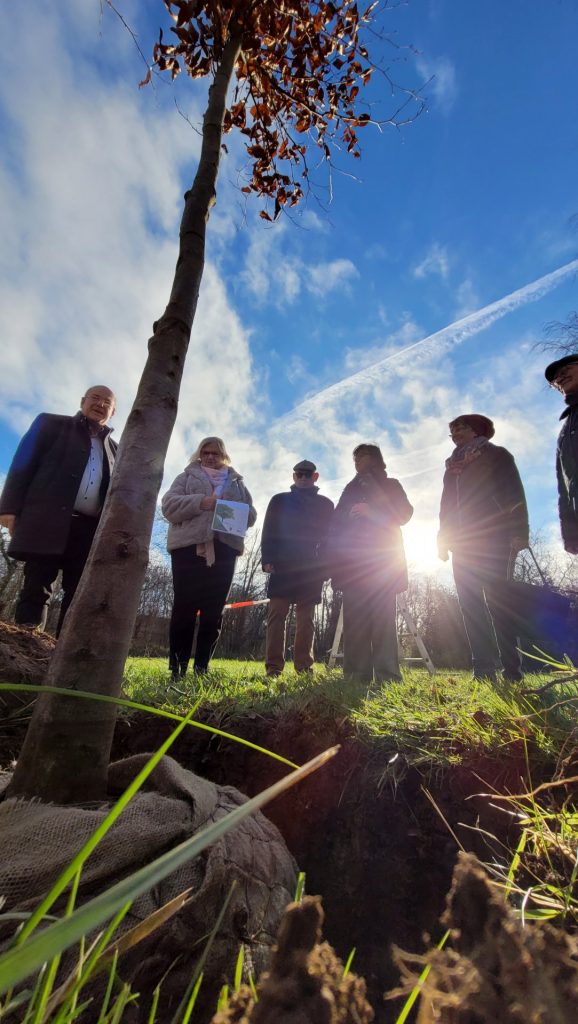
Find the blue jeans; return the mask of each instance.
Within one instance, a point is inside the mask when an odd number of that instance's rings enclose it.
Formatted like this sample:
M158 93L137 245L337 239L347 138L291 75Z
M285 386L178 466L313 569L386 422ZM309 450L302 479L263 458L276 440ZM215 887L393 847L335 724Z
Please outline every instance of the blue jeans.
M494 677L498 667L496 645L498 649L504 674L508 679L518 680L522 679L521 656L517 649L518 639L508 593L507 583L510 552L509 547L501 546L489 551L477 552L452 551L452 568L465 628L472 655L474 677Z

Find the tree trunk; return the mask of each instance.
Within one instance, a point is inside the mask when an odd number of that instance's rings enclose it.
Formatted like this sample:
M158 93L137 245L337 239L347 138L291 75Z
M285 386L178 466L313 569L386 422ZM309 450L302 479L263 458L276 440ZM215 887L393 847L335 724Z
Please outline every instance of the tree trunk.
M177 413L180 384L203 272L206 223L215 198L227 91L240 50L240 35L232 30L213 81L204 118L202 152L192 188L186 195L180 234L180 248L170 300L161 320L155 326L137 395L121 439L118 456L102 517L82 580L69 611L48 673L47 684L117 697L120 692L124 666L132 636L145 572L158 492L162 481L165 456ZM115 705L45 693L39 696L8 794L58 803L86 802L106 797L108 765L116 715Z

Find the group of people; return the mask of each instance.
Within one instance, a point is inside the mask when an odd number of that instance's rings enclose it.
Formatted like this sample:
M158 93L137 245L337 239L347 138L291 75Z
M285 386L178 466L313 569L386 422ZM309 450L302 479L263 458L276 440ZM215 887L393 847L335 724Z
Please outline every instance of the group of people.
M306 459L294 465L291 490L274 495L268 505L262 532L262 569L268 576L268 603L265 670L270 677L278 676L284 669L287 615L292 604L297 611L293 661L298 672L311 672L314 659L314 614L326 578L343 592L344 626L344 671L368 680L375 674L380 679L400 679L395 620L395 594L408 585L400 526L411 518L412 508L399 482L388 478L380 448L365 443L354 450L355 478L347 485L337 505L319 493L317 467ZM248 506L247 526L257 519L251 495L239 473L234 469L222 438L204 437L187 466L162 498L162 511L169 524L167 543L172 563L174 600L169 632L169 667L174 681L185 676L191 658L195 628L198 619L193 671L199 675L206 672L220 632L223 610L232 581L236 559L243 549L242 536L215 529L215 509L219 499Z
M284 669L287 615L292 604L296 609L294 662L297 672L311 672L314 658L314 614L325 579L343 594L344 673L367 683L400 679L396 622L396 595L407 588L407 571L401 529L414 512L401 484L388 476L382 453L377 444L361 443L353 451L355 476L346 486L336 506L319 492L317 466L308 459L295 464L291 488L270 498L262 531L262 567L268 578L266 675L278 676ZM63 597L57 631L58 635L86 563L112 475L116 450L109 423L115 409L115 396L108 386L89 387L75 416L41 413L21 440L11 464L0 499L0 524L10 532L9 556L24 562L24 578L15 613L16 624L43 629L48 604L58 572L62 572ZM528 545L528 516L523 486L512 454L491 442L495 425L481 414L462 414L448 424L454 449L446 463L440 508L439 557L445 561L452 553L452 569L472 657L474 678L497 678L496 640L504 678L515 682L522 678L515 623L506 587L517 553ZM219 500L244 511L244 525L250 528L258 517L243 477L233 467L222 438L204 437L187 466L162 498L162 511L169 524L167 544L172 564L174 599L169 635L169 669L174 680L187 673L198 618L194 672L206 673L220 633L223 611L239 554L243 551L243 530L224 530L214 514ZM565 550L578 555L578 352L553 361L545 370L546 381L562 393L566 403L556 456L561 531Z

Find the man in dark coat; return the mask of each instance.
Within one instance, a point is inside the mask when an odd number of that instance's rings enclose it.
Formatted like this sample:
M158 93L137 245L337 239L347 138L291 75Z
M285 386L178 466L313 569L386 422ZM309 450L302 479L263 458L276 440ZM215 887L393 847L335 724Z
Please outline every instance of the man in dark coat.
M566 407L560 418L563 423L558 439L556 461L559 502L559 517L564 548L569 553L578 554L578 352L561 358L550 364L545 371L546 378L551 385L561 392L565 399Z
M46 618L46 610L58 572L62 571L63 600L57 630L57 636L77 587L91 547L110 480L117 446L109 437L111 430L107 424L115 410L115 397L110 388L100 385L88 389L80 404L80 411L74 416L43 413L38 416L22 439L13 458L0 499L0 524L10 531L9 556L25 562L24 581L15 612L16 624L43 628Z
M273 496L267 509L262 532L262 569L269 574L268 589L269 599L266 650L266 668L268 676L277 676L283 671L287 616L291 603L296 605L296 630L294 648L294 664L297 672L311 671L313 663L314 615L315 605L320 601L324 574L320 553L327 536L333 505L329 499L319 494L316 482L319 477L315 464L306 459L294 465L292 486L290 490Z
M474 678L496 679L495 639L498 646L505 679L515 683L522 679L521 661L510 594L506 584L518 552L529 544L528 513L523 486L513 456L505 449L489 442L494 435L494 425L489 418L480 414L463 414L448 424L455 451L446 461L440 510L439 555L442 560L448 560L448 551L452 550L452 568L465 627L472 654Z

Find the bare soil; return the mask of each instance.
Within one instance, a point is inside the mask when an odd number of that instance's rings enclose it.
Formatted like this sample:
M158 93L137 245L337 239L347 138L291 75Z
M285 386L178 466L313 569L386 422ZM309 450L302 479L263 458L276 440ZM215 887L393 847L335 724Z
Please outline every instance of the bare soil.
M444 932L440 921L461 846L484 861L507 858L506 849L514 849L518 838L511 817L496 809L487 793L520 793L527 770L523 747L514 743L495 757L470 751L459 764L446 768L430 765L419 770L406 764L393 738L362 742L346 718L322 721L309 710L268 717L251 713L234 717L201 712L200 719L301 763L330 746L340 744L340 752L328 765L267 807L266 814L278 827L305 876L307 893L321 895L325 914L324 936L343 962L355 946L354 971L364 977L377 1024L389 1024L398 1014L400 1001L384 1001L383 994L399 985L400 972L392 951L394 946L418 957ZM234 786L250 797L267 787L287 771L284 765L238 744L191 727L174 744L171 754L181 765L217 783ZM50 637L0 623L0 680L10 682L42 682L54 643ZM172 729L171 723L142 713L118 721L113 748L114 760L156 750ZM0 769L18 755L29 715L29 696L16 695L9 701L0 691ZM552 777L555 766L541 763L541 770L532 765L532 785ZM457 1024L500 1019L494 1015L478 1015L474 1004L470 1016L454 1017ZM436 962L438 980L443 964Z
M460 844L484 860L504 855L502 843L514 848L517 838L511 831L511 819L492 807L490 798L478 794L494 792L518 792L526 770L522 748L514 748L500 759L482 758L427 774L405 766L392 743L364 744L353 735L347 722L319 723L300 714L268 720L255 715L211 723L268 748L300 764L336 743L342 750L330 764L266 807L266 815L277 825L306 878L306 891L322 896L325 915L324 936L344 961L355 946L354 970L364 977L378 1024L395 1020L400 1005L383 1001L383 993L399 984L399 971L392 959L392 944L414 953L424 953L427 933L436 940L443 934L439 921L450 886ZM192 728L173 746L172 756L186 767L214 781L233 785L250 797L265 788L287 771L282 765L240 745ZM170 724L144 715L118 722L113 757L156 750L170 730Z

